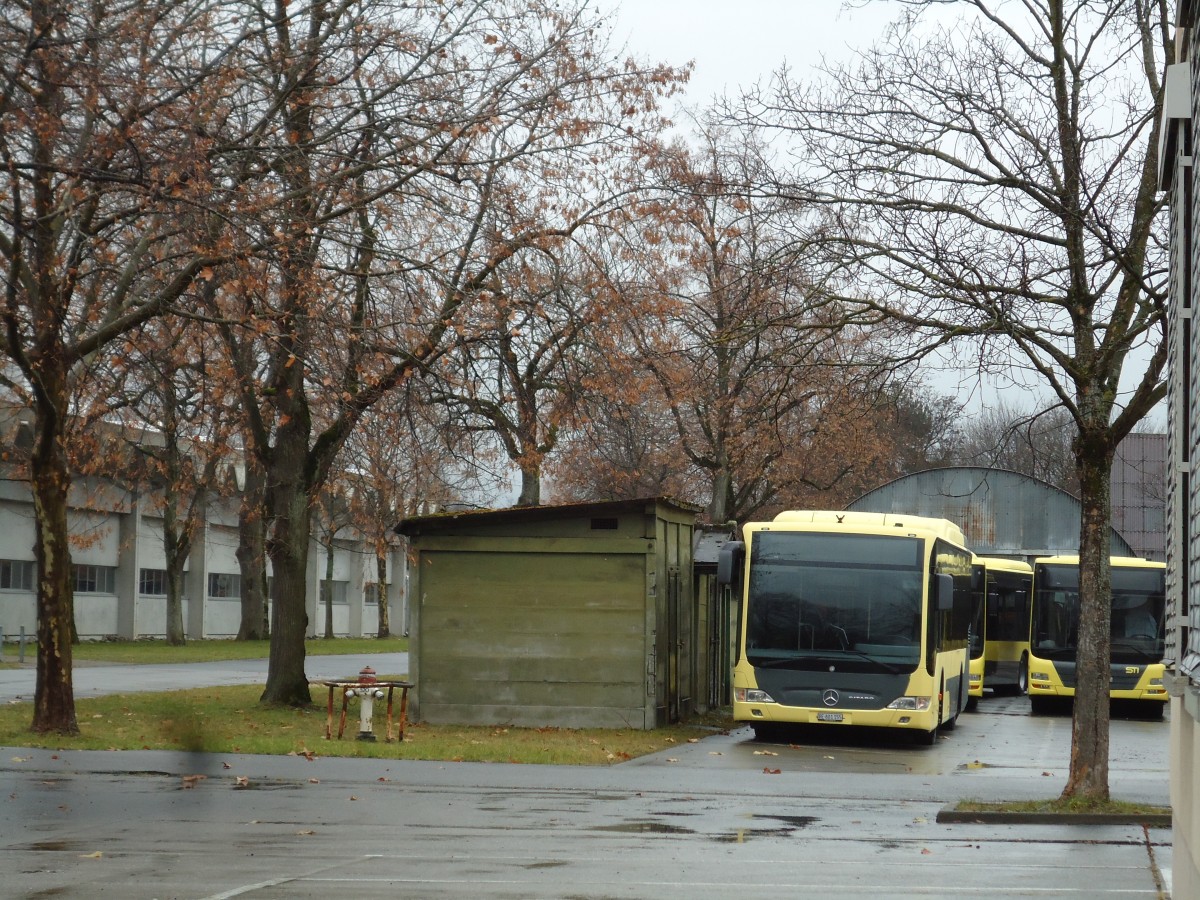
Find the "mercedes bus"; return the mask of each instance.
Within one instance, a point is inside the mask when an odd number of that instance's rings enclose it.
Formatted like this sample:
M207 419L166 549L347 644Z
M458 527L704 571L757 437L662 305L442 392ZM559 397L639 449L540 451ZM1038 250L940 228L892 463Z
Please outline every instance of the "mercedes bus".
M1140 702L1146 712L1160 717L1169 697L1164 682L1165 627L1165 563L1136 558L1113 556L1110 560L1111 584L1111 700ZM1078 556L1058 556L1035 559L1030 648L1021 668L1022 687L1029 694L1033 713L1046 711L1057 702L1075 695L1076 657L1080 608Z
M747 523L742 530L742 540L725 544L718 563L718 580L735 585L739 612L733 683L733 718L751 726L758 738L775 736L783 725L800 724L835 727L866 726L908 730L921 742L933 743L941 727L952 727L968 701L968 652L973 554L966 547L961 529L947 520L894 514L823 511L786 511L769 521Z
M1029 646L1029 628L1033 573L1032 567L1024 561L994 557L976 557L974 567L972 621L970 640L970 697L977 699L984 695L984 690L1018 692L1020 688L1021 661L1027 657Z

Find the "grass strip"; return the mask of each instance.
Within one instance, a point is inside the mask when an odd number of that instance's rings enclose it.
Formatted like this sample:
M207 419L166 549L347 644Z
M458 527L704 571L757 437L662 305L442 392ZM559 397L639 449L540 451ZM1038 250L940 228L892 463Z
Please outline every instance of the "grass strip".
M1057 797L1048 799L1013 801L984 801L969 799L959 801L954 807L955 811L962 812L1071 815L1112 816L1134 817L1145 815L1170 815L1172 810L1168 807L1110 799L1083 798L1079 797L1066 799Z
M385 704L377 704L373 725L377 742L354 740L358 724L357 704L348 715L346 738L336 739L337 718L340 708L335 708L334 739L325 740L326 709L323 703L304 708L260 706L261 686L238 686L104 696L75 701L80 736L36 735L29 732L32 710L28 702L0 707L0 745L61 750L164 750L226 753L580 765L610 765L700 739L713 733L713 727L675 726L651 730L488 727L408 724L403 742L385 742ZM314 687L314 700L322 692Z

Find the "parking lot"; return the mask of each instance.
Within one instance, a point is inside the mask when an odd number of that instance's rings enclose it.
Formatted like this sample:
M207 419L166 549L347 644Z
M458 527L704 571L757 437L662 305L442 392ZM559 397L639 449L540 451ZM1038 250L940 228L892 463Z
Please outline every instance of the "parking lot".
M1133 826L938 824L937 812L960 798L1017 799L1056 796L1065 782L1070 748L1069 716L1033 717L1024 697L987 698L930 748L838 730L802 734L787 743L759 744L745 728L609 767L568 767L144 752L55 752L10 748L0 750L3 895L16 897L227 898L237 897L708 898L972 896L983 897L1168 897L1170 884L1171 830ZM1112 790L1116 798L1167 804L1167 722L1116 719L1112 729Z

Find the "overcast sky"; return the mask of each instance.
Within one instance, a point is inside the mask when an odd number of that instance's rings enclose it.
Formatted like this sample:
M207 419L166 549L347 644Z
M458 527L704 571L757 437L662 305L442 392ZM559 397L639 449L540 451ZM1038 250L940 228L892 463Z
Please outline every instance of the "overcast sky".
M783 63L800 72L817 62L822 53L845 59L853 47L869 47L899 11L893 3L877 0L864 9L843 9L842 0L591 0L592 7L614 15L616 43L626 43L628 52L640 58L679 66L694 59L695 69L687 89L687 103L704 106L713 96L765 79Z

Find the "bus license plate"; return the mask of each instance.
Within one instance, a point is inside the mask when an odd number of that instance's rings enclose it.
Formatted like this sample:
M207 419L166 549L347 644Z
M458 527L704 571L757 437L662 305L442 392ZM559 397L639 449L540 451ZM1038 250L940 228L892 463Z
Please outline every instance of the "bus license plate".
M843 721L843 714L836 712L821 712L816 715L817 721L830 722L839 722Z

